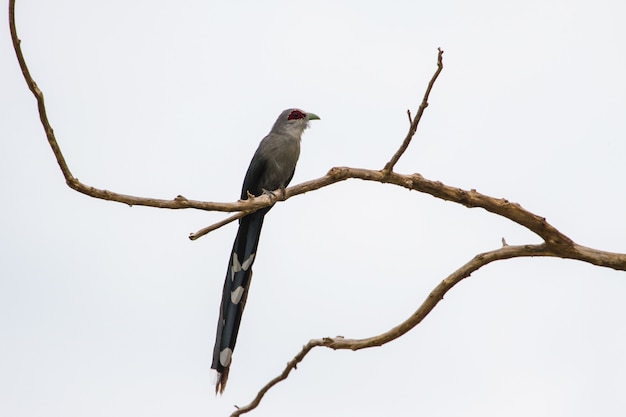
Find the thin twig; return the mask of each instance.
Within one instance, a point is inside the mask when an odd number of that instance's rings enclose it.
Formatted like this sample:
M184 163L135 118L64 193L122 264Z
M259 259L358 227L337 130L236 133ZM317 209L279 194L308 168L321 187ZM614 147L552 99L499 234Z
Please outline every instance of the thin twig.
M416 115L411 124L408 132L402 144L390 160L385 166L382 171L385 173L390 173L408 147L416 131L424 111L428 105L428 99L435 82L443 69L443 50L439 47L438 50L437 69L429 83L421 103L416 114Z
M57 142L52 128L47 117L43 94L33 79L28 68L21 49L21 42L17 34L15 19L15 0L9 0L9 18L10 32L13 45L22 73L29 88L37 100L37 104L41 122L47 138L63 174L68 184L75 180L66 162Z
M240 219L250 213L248 212L242 211L238 213L223 220L213 224L198 231L189 235L189 240L195 240L231 222Z
M323 345L323 339L310 340L293 359L288 362L286 367L282 373L267 383L257 394L253 401L245 406L237 408L231 415L231 417L235 417L250 411L257 407L266 393L275 385L287 378L292 370L296 369L298 363L302 361L309 351L315 347Z

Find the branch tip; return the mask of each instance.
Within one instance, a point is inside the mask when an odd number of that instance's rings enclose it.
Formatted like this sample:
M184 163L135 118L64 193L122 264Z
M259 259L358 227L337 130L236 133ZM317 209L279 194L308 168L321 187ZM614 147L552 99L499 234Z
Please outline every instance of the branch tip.
M424 95L422 101L414 118L412 118L409 112L410 128L402 144L383 169L386 172L392 172L394 167L405 152L410 144L415 134L424 111L428 106L428 100L432 89L436 80L443 69L443 64L442 59L443 51L438 47L437 69L431 78Z

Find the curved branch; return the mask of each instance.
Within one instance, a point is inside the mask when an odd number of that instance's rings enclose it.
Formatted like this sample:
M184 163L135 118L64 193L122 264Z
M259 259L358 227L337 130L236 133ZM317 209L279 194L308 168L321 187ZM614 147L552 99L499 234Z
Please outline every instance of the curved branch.
M494 261L516 258L541 256L546 257L556 257L583 261L599 266L608 267L619 270L626 270L626 254L622 254L607 252L585 247L572 242L571 245L559 245L544 243L536 245L510 246L503 239L503 248L479 254L451 274L433 289L417 310L408 318L400 324L381 334L372 337L361 339L347 339L343 337L313 339L308 342L293 359L288 362L286 367L281 374L269 381L257 394L251 403L243 407L238 407L231 417L240 415L252 410L258 406L264 396L273 386L286 379L289 375L312 349L316 347L325 347L333 349L342 349L357 350L381 346L402 336L420 324L423 320L455 285L482 267Z
M435 287L414 313L402 323L379 335L363 339L346 339L342 337L315 339L310 340L293 359L289 361L282 373L270 381L259 391L254 399L248 405L238 408L230 416L234 417L249 412L258 406L264 396L273 386L286 379L289 375L313 348L322 346L333 349L342 349L357 350L384 345L402 336L415 327L428 315L443 298L445 294L461 281L483 266L495 261L519 257L540 256L558 256L544 244L539 245L507 246L491 251L479 254L451 274Z
M9 20L10 32L13 45L22 73L30 90L36 98L41 122L44 128L45 133L62 172L68 184L71 179L74 179L55 138L53 130L48 120L44 100L43 94L33 79L28 68L21 49L21 42L18 38L15 21L15 0L9 0Z
M262 208L273 204L277 200L283 200L287 198L275 198L265 195L252 199L230 203L208 202L193 200L180 196L170 200L133 196L93 187L80 182L71 172L55 136L54 131L47 116L43 93L34 80L27 66L21 47L21 42L18 37L15 20L15 0L9 0L9 18L11 38L21 71L28 86L36 100L41 123L44 129L47 139L68 186L76 191L94 198L122 203L131 206L146 206L171 209L197 209L211 211L234 212L243 212L250 213ZM410 130L403 144L385 168L387 175L408 146L426 106L428 97L435 81L442 69L442 57L443 51L439 48L438 57L438 67L437 71L431 80L416 116L412 121ZM322 187L347 178L335 178L327 176L316 181L302 184L310 190L317 189ZM233 216L204 229L206 234L240 217ZM196 238L202 235L201 231L191 235ZM301 191L291 194L296 195L307 191ZM272 193L276 195L282 195L282 193Z
M293 359L289 361L282 373L268 382L248 405L241 407L231 414L231 417L238 416L252 410L258 406L264 396L273 386L286 379L289 375L312 349L316 347L325 347L337 350L342 349L357 350L381 346L402 336L417 326L436 306L453 287L479 269L486 265L495 261L523 257L545 256L575 259L601 266L609 266L615 269L626 270L626 255L609 253L573 244L573 253L559 250L563 247L554 247L544 243L536 245L510 246L506 245L499 249L479 254L451 274L435 287L414 313L403 322L383 333L372 337L361 339L347 339L342 337L315 339L310 340ZM616 263L616 257L622 260Z

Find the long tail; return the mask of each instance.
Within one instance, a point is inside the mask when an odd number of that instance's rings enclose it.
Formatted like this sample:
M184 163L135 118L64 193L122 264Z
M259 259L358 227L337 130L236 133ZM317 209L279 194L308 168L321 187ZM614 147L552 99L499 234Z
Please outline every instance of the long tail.
M251 268L254 261L263 222L267 210L262 209L241 219L237 235L233 247L225 279L213 356L212 369L217 370L216 394L224 391L228 377L232 354L235 346L239 328L252 276Z

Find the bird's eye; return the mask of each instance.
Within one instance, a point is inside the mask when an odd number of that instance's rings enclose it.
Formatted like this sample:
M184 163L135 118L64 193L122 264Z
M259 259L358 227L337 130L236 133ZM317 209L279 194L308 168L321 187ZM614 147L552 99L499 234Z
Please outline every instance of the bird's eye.
M302 111L298 110L292 110L288 117L288 120L301 119L302 119L306 117L304 113Z

